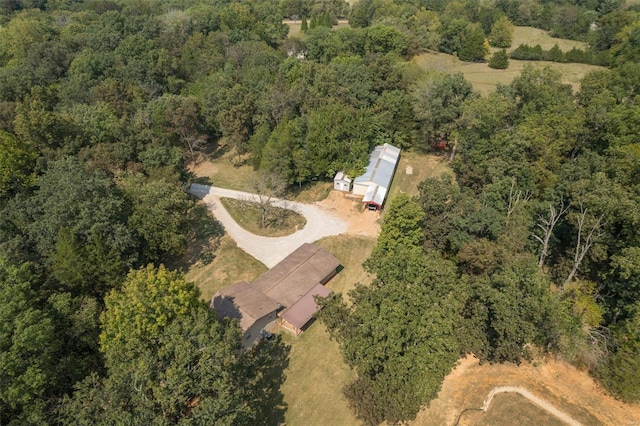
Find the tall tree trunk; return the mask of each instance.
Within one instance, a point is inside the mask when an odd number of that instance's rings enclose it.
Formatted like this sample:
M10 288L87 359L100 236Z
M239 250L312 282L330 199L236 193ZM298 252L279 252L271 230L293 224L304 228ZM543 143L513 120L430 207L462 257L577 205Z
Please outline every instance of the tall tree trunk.
M582 239L583 231L587 210L583 208L582 203L580 206L581 211L578 220L578 232L576 245L574 255L574 259L572 268L568 276L564 282L562 288L574 278L584 257L600 235L600 230L603 224L602 221L603 217L601 216L596 222L587 235L583 243Z
M564 206L564 200L561 200L560 208L557 211L554 206L550 205L549 209L550 211L549 218L539 217L540 221L537 225L543 232L542 237L534 234L534 238L542 244L541 252L539 258L539 267L543 266L548 253L549 242L552 235L554 227L562 216L567 213L570 205Z

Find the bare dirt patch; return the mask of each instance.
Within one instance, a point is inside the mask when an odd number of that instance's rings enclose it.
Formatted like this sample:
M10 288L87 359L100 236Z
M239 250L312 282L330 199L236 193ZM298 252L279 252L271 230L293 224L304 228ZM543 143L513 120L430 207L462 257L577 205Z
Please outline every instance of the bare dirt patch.
M319 207L332 213L348 223L347 233L355 235L377 237L380 232L380 215L378 212L363 210L360 197L355 197L343 192L334 190L322 201L315 204Z
M587 373L579 370L561 361L551 359L530 363L524 363L519 366L512 364L480 364L476 358L470 356L461 360L458 366L445 380L438 398L432 402L428 408L422 410L413 425L453 425L461 412L468 408L480 408L491 389L497 386L520 386L546 401L584 425L640 425L640 405L625 404L607 395ZM486 412L470 411L461 416L459 425L479 425L483 424L502 425L514 425L513 404L499 404ZM528 425L544 424L544 418L533 415L530 420L519 424ZM531 404L523 399L521 404L523 409L533 412Z

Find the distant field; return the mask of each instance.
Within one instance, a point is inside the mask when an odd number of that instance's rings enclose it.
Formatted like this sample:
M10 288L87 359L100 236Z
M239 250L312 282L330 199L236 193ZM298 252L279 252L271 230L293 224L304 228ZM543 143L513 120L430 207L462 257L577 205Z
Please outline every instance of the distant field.
M292 21L294 20L284 20L283 22L289 26L289 32L288 36L290 37L299 35L301 32L301 20ZM337 25L332 28L349 27L348 20L339 20Z
M587 44L583 42L565 39L553 38L545 31L540 29L529 27L523 27L519 26L514 28L514 37L511 48L507 49L509 52L515 49L521 44L526 44L533 46L540 44L543 50L550 50L557 43L559 47L564 53L574 48L586 50Z
M563 82L571 85L575 92L579 89L580 81L588 72L604 68L599 66L583 64L549 62L545 61L527 61L509 60L509 68L505 70L490 69L486 63L472 63L464 62L451 55L429 52L416 57L412 60L422 68L442 72L462 72L467 80L473 84L474 89L485 95L494 90L498 84L509 84L515 77L519 75L526 64L541 68L548 66L559 71L563 77Z
M580 81L588 72L602 67L586 64L560 63L541 61L527 61L509 60L509 68L505 70L496 70L489 68L486 63L467 63L459 61L456 57L451 57L447 60L437 59L438 66L442 66L441 61L449 65L454 72L463 72L465 78L473 84L474 88L483 94L487 94L495 89L498 83L509 84L515 77L519 75L526 64L531 64L535 66L544 67L548 65L557 70L563 75L563 82L570 84L575 92L579 89ZM516 26L514 30L514 38L511 47L506 51L511 52L521 44L527 44L531 46L539 45L545 50L549 50L556 44L564 53L574 48L586 50L587 44L583 42L573 40L554 38L545 31L537 28ZM491 51L499 50L495 48Z

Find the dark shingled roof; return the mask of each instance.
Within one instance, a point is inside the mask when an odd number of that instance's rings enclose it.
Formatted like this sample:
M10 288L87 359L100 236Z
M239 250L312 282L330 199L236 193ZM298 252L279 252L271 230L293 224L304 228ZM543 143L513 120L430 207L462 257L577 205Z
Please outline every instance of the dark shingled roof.
M221 320L226 317L239 319L243 332L247 330L259 319L272 312L276 311L279 307L279 303L269 297L254 286L245 281L241 281L226 288L215 294L212 300L211 305L215 312L217 320Z
M328 288L323 285L318 283L297 302L293 305L285 310L280 314L281 318L298 329L302 329L309 321L312 317L314 313L320 309L314 300L314 296L327 297L331 292Z
M271 269L266 272L253 282L253 286L284 306L291 307L314 287L318 283L325 284L335 273L341 262L325 250L312 244L305 243Z

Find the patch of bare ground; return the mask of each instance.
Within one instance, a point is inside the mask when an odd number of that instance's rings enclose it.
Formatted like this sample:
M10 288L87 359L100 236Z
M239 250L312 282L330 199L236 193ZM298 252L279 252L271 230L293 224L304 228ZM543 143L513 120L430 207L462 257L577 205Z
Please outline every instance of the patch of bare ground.
M380 232L380 213L363 209L361 201L361 197L354 197L353 195L338 191L333 190L325 199L315 204L323 209L330 212L348 223L347 234L377 237Z
M524 363L519 366L512 364L480 364L476 357L468 356L460 360L459 364L445 379L437 399L431 402L430 406L422 409L413 425L453 425L462 411L469 408L480 408L492 388L499 386L517 386L522 387L570 416L577 421L585 425L640 425L640 405L625 404L607 395L589 375L562 361L551 359L540 360L532 363ZM549 415L526 400L505 394L500 397L505 400L489 408L488 412L474 411L467 411L460 418L459 425L537 425L544 424ZM515 420L513 408L518 406L528 414Z

